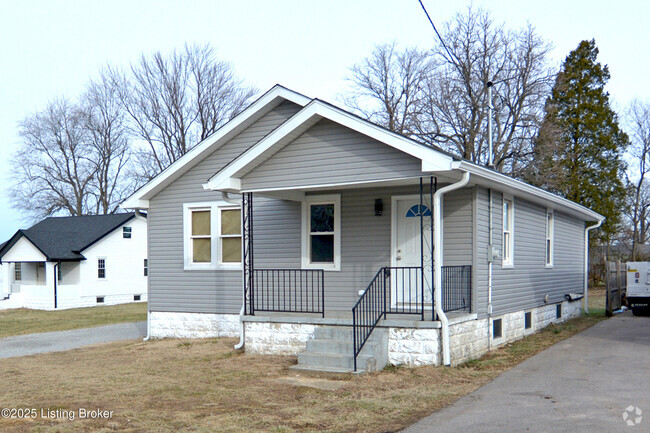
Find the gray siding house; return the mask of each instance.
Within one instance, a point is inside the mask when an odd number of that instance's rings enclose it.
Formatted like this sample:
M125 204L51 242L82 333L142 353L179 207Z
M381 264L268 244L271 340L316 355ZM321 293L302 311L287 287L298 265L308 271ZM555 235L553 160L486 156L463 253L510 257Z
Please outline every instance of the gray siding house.
M604 217L571 201L389 131L327 103L276 85L240 114L127 199L122 207L148 210L149 304L149 337L239 336L248 353L298 354L298 368L339 371L379 369L387 364L457 364L548 325L580 314L581 300L586 294L586 261L589 230L601 224Z

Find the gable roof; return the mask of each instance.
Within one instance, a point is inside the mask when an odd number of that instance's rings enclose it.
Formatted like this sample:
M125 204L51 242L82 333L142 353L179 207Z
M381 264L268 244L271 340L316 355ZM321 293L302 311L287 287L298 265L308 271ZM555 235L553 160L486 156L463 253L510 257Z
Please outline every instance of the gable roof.
M234 118L222 126L214 133L199 143L184 155L139 189L122 203L121 207L125 209L148 209L148 200L185 173L191 168L267 113L285 101L289 101L301 106L307 105L312 99L277 84L265 93Z
M78 261L86 258L80 253L128 221L135 217L135 213L124 213L122 214L61 217L49 217L28 229L18 230L9 241L5 242L0 248L0 259L23 237L30 241L49 261Z

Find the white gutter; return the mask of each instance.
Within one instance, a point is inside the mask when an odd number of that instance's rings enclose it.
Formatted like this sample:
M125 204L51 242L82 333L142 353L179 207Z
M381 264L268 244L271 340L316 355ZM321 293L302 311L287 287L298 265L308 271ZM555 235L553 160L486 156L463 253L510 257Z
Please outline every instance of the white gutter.
M487 307L488 323L488 350L491 350L490 326L490 319L492 315L492 293L493 271L493 263L494 259L493 254L493 193L491 188L487 191L489 191L489 243L488 248L491 248L488 252L489 257L488 268L488 303Z
M445 193L464 187L468 183L470 176L469 172L465 171L462 178L459 182L449 185L435 192L433 205L434 211L434 305L435 311L441 323L442 335L443 365L450 365L450 358L449 325L448 319L443 310L442 305L442 276L441 272L442 264L442 222L441 199Z
M585 228L584 245L584 279L583 283L584 285L583 289L584 297L584 309L586 314L590 313L589 312L588 303L588 269L589 233L590 230L600 227L604 220L605 219L600 219L597 224L590 226Z
M150 338L150 315L149 308L147 308L147 334L145 338L143 338L143 341L147 342ZM148 302L147 303L148 305Z
M244 275L242 275L242 305L239 313L240 327L240 340L234 347L235 350L240 349L244 346L245 342L245 338L244 327L243 319L245 311L245 306L246 298L245 300L244 281ZM222 199L226 202L239 205L241 208L242 202L241 198L239 199L234 199L230 197L228 192L222 191ZM243 254L243 248L242 251L242 264L244 259Z

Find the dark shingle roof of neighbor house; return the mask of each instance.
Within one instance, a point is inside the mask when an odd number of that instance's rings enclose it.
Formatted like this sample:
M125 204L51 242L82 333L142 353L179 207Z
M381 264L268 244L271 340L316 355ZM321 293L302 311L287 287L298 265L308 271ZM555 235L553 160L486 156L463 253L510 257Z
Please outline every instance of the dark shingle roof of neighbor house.
M119 214L61 217L49 217L29 228L18 230L11 239L0 246L0 260L9 249L23 236L29 240L37 249L46 256L49 261L77 261L86 259L81 252L102 238L134 217L136 213L123 213Z

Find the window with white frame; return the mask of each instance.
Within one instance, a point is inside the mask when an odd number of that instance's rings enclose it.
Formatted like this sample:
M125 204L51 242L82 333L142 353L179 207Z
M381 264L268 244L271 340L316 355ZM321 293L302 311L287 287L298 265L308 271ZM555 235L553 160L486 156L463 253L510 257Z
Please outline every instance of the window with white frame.
M554 214L553 210L547 210L546 215L546 267L552 267L553 265L554 231Z
M130 239L132 236L132 227L126 226L124 226L123 229L123 238L128 239Z
M98 264L97 268L98 272L98 278L101 279L105 279L106 277L106 262L105 258L98 258L97 264Z
M513 265L514 243L514 214L513 199L504 197L503 204L503 226L502 249L502 265L506 267Z
M22 263L18 262L14 264L14 280L17 281L21 281L22 279Z
M219 236L220 264L241 264L242 250L241 225L241 208L219 208L220 213L219 218L220 222L219 227L220 231Z
M148 259L144 259L144 266L143 273L146 278L148 275Z
M190 222L191 226L190 231L190 243L191 263L211 263L212 259L211 212L210 208L190 209Z
M204 203L192 203L184 204L184 233L185 269L241 269L242 244L241 213L241 207L224 201Z
M335 270L340 270L340 195L324 195L320 196L307 196L303 208L303 242L302 265L306 268L311 268Z

